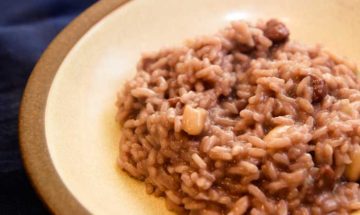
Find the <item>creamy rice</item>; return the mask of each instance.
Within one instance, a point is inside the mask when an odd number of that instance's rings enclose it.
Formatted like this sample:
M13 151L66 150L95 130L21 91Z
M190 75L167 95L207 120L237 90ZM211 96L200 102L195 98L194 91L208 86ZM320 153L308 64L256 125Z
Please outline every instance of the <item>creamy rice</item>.
M347 214L360 209L360 196L358 180L360 175L360 114L360 83L356 75L357 69L355 65L317 46L307 46L290 41L288 28L276 19L252 25L242 21L235 21L215 35L196 38L188 41L185 46L165 49L156 52L144 54L138 65L136 76L127 83L119 95L117 105L119 109L117 119L122 127L119 162L120 167L134 178L144 181L149 194L165 197L168 209L180 214L227 214L231 215L246 214Z

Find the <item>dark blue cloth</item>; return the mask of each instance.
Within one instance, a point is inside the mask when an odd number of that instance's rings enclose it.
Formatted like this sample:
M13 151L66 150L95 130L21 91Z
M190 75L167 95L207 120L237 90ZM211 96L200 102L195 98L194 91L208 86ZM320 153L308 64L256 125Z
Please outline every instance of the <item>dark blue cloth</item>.
M95 2L95 0L0 0L0 113L0 215L15 214L34 214L38 215L49 214L33 190L29 182L22 166L18 144L18 133L17 128L19 104L28 77L37 60L52 39L58 34L60 30L85 9Z

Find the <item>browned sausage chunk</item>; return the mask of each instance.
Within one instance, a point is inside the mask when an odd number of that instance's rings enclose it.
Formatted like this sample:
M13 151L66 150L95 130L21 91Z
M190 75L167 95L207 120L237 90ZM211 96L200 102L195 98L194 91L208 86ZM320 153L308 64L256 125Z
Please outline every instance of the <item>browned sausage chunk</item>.
M316 184L317 188L322 189L332 189L336 181L335 174L331 167L329 165L325 165L325 166L320 167L319 173Z
M325 81L322 79L316 76L312 76L311 79L311 81L313 89L313 102L320 102L328 93L327 85Z
M277 20L273 19L271 19L266 23L266 27L264 31L266 37L267 37L274 42L282 42L288 39L289 35L289 31L285 25Z

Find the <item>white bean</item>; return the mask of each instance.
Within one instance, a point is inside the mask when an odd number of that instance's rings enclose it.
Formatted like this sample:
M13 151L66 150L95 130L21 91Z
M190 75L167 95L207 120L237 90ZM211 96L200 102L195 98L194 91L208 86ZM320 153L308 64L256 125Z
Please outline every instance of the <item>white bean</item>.
M191 106L187 105L186 105L184 109L183 117L182 122L182 127L184 131L191 135L197 135L201 133L204 127L204 126L208 112L204 109L200 108L192 108Z

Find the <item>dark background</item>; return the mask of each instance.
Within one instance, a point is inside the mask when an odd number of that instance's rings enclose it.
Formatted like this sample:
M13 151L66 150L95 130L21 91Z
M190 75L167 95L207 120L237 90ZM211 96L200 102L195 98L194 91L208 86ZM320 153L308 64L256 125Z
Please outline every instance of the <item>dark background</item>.
M0 215L13 215L32 214L36 215L49 214L46 208L41 202L35 193L29 182L22 164L18 143L18 112L22 94L27 80L35 64L44 50L54 37L73 19L80 13L96 1L94 0L0 0Z

